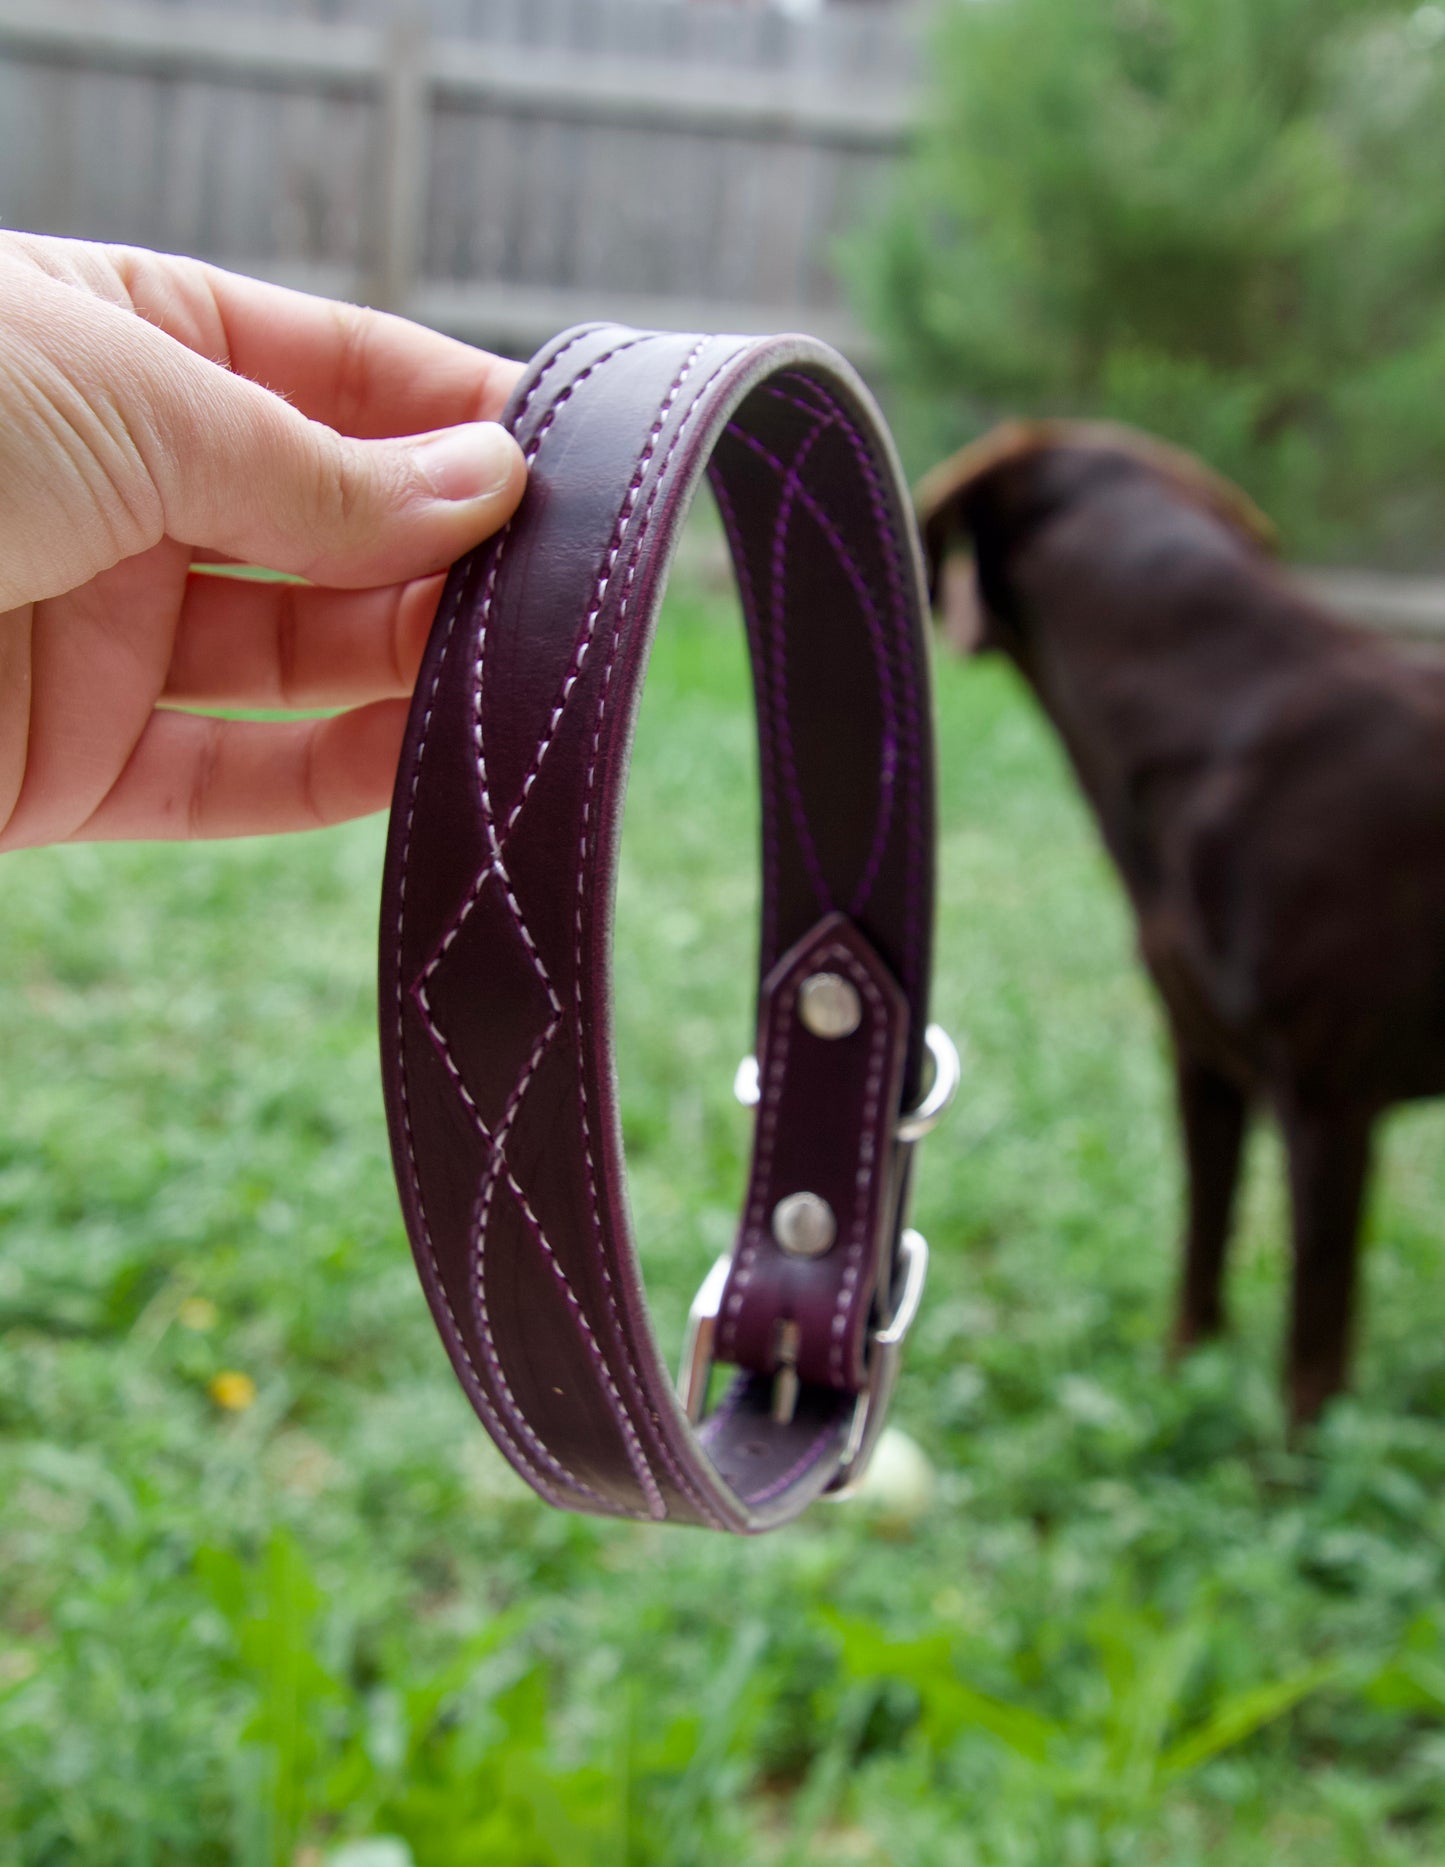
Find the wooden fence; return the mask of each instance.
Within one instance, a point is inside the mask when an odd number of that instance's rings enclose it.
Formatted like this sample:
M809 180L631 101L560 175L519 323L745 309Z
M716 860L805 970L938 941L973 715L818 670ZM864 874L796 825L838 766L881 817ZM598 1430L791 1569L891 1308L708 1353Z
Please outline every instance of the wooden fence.
M0 0L0 224L189 252L319 291L383 304L478 341L524 349L565 324L600 315L664 326L764 330L802 324L855 353L866 350L836 277L836 243L876 201L907 132L916 17L908 8L852 8L800 20L766 9L642 0Z

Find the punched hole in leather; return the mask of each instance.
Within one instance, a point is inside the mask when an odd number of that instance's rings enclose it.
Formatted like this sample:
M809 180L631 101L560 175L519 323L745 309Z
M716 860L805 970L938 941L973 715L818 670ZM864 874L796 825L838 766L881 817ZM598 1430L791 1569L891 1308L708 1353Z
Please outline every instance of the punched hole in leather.
M752 1532L776 1526L855 1471L877 1426L921 1278L922 1242L901 1231L911 1150L897 1126L923 1086L932 911L933 777L921 563L897 460L870 397L844 361L813 340L648 333L595 325L563 334L533 360L506 417L530 461L529 490L509 527L454 568L443 595L414 700L395 793L383 893L380 964L383 1079L401 1202L423 1286L459 1379L504 1455L544 1499L567 1508ZM749 1182L735 1251L703 1286L689 1356L691 1412L701 1412L714 1357L736 1372L701 1422L689 1418L651 1329L627 1212L611 1007L612 911L628 757L652 633L677 532L706 474L723 512L746 622L758 721L762 872L757 1044L760 1093Z

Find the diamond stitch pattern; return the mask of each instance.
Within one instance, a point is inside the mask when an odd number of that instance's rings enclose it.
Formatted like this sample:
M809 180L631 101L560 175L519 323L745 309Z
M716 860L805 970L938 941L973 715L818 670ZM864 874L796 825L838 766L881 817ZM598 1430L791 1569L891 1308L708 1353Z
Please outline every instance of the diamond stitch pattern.
M526 1081L556 1027L560 1006L538 958L528 944L498 875L493 870L454 923L439 952L417 982L417 1000L487 1132L494 1135L512 1100L525 1091ZM455 1059L480 1054L490 1057L485 1082ZM513 1085L505 1096L496 1087L502 1079Z

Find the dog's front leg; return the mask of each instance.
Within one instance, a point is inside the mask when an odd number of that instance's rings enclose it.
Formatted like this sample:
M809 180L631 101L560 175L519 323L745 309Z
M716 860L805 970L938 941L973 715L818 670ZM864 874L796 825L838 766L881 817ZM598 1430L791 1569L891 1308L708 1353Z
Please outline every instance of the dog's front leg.
M1326 1403L1347 1385L1362 1202L1369 1165L1374 1110L1354 1106L1302 1107L1297 1104L1281 1108L1293 1209L1293 1272L1292 1311L1286 1371L1291 1423L1296 1429L1315 1420Z
M1225 1320L1222 1281L1248 1111L1247 1098L1235 1082L1181 1049L1176 1049L1176 1079L1187 1175L1187 1226L1179 1304L1173 1338L1174 1352L1180 1354L1223 1331Z

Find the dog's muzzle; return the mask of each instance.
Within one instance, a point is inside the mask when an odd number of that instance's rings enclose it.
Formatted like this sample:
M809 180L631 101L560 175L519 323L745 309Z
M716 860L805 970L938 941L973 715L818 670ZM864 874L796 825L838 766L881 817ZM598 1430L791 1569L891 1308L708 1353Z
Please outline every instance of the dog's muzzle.
M957 1084L957 1055L926 1016L933 907L933 771L923 583L915 532L894 452L868 394L844 360L812 339L672 335L599 325L564 333L533 361L506 415L532 470L521 508L502 533L455 566L442 597L411 711L392 811L383 894L380 968L383 1077L400 1198L424 1287L460 1381L504 1455L544 1498L565 1508L750 1531L771 1528L859 1477L878 1432L926 1271L927 1247L904 1223L912 1153ZM756 1061L738 1074L756 1118L750 1174L735 1250L715 1266L694 1305L679 1395L653 1342L628 1215L611 1023L610 944L623 796L633 727L668 564L687 510L705 475L719 500L746 617L759 729L763 866ZM735 1373L709 1413L713 1364Z

